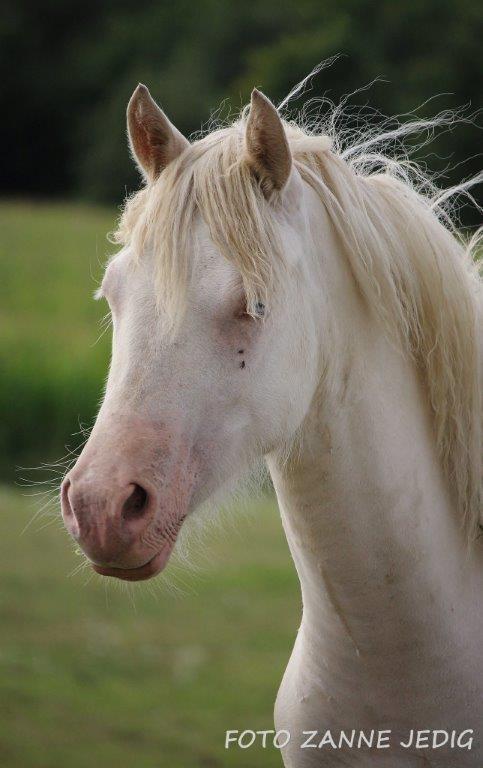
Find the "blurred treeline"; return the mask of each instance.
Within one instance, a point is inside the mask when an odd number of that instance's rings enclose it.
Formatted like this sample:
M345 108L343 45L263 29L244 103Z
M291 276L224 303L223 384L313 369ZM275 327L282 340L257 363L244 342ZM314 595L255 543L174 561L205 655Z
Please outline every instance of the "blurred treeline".
M337 53L344 54L337 64L316 79L312 95L328 94L334 100L379 76L389 81L358 97L387 114L405 113L439 92L451 93L423 109L426 114L472 101L475 107L482 90L481 43L483 8L481 0L244 0L57 0L4 0L0 17L0 45L3 154L0 192L4 195L74 196L104 202L118 201L139 182L126 151L124 116L126 104L138 80L145 82L179 128L188 135L199 128L224 98L235 110L248 99L251 88L257 84L276 102L320 61ZM434 146L437 156L429 167L439 169L473 157L449 181L474 173L479 167L478 131L462 129L457 138L445 136Z

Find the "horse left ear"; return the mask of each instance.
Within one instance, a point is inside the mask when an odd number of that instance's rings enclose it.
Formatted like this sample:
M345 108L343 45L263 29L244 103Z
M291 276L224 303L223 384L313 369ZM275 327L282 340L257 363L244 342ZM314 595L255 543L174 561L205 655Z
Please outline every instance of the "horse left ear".
M282 189L288 180L292 164L292 158L282 121L276 108L268 98L255 88L251 95L251 105L246 127L246 148L247 160L260 181L265 196L269 197L273 191Z
M132 95L127 108L127 123L129 140L133 155L141 171L146 178L151 181L157 178L164 168L182 152L189 144L188 140L177 130L152 98L146 86L139 84Z

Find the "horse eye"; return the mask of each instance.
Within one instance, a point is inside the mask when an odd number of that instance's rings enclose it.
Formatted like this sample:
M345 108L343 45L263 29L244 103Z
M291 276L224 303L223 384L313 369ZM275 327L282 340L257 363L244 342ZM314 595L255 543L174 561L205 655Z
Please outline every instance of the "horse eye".
M261 302L257 302L254 309L255 309L255 314L259 317L264 317L265 313L265 305Z

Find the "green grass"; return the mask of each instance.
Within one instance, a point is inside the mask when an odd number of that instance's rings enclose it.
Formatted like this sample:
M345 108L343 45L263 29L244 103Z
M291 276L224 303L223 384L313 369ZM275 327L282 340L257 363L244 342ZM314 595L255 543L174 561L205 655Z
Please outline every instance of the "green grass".
M92 294L102 273L102 264L112 248L107 242L105 234L115 226L115 212L81 205L37 204L1 202L0 209L0 476L13 479L15 465L35 464L62 454L71 434L79 429L79 421L90 423L95 414L108 364L110 339L108 333L96 344L101 331L99 322L106 311L105 305L92 301Z
M296 579L273 501L261 500L253 505L252 513L213 537L203 554L201 574L194 574L175 567L172 582L183 587L183 594L174 593L160 580L134 586L131 593L118 582L103 580L87 571L68 577L80 560L59 525L44 527L37 521L21 534L32 513L32 503L15 490L0 491L0 633L0 765L4 768L86 768L97 765L121 768L194 768L281 766L280 754L274 749L224 750L225 729L272 728L273 701L295 637L301 609Z

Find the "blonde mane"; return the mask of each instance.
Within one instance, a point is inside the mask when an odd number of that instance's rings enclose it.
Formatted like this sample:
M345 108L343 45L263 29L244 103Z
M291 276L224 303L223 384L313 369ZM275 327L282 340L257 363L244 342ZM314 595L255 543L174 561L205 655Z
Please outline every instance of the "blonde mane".
M316 191L340 237L353 274L369 308L375 312L391 337L404 345L421 372L433 414L436 444L469 540L476 536L482 499L482 392L481 349L476 338L482 305L481 281L474 266L478 237L465 248L452 223L447 204L453 194L466 193L472 184L464 184L448 192L439 192L408 159L388 158L385 147L410 132L405 125L366 137L344 148L331 120L323 126L330 138L317 125L311 132L287 121L285 125L295 167L304 181ZM158 294L164 309L174 324L181 313L190 270L190 233L197 213L207 223L212 239L223 255L237 267L243 281L250 312L259 300L266 302L284 274L284 257L273 213L244 156L244 141L247 109L237 121L196 141L153 182L127 201L115 241L129 244L138 256L149 246L158 254ZM417 123L417 129L432 130L438 119L430 123Z

